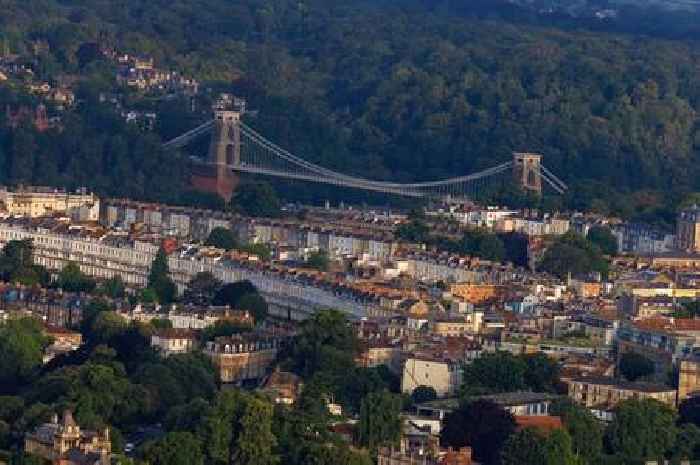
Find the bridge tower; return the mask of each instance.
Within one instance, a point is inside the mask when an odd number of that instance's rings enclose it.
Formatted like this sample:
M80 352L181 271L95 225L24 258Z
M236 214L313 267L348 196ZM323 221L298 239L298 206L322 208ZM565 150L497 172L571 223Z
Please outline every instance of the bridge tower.
M513 155L513 176L516 183L524 190L541 194L542 190L541 163L542 155L533 153L521 153L515 152Z
M194 167L191 182L192 187L198 190L214 193L229 201L238 185L240 177L232 170L232 166L240 165L241 151L241 133L240 126L241 118L245 111L245 100L232 98L228 101L223 103L219 102L214 108L214 126L208 154L205 165L198 165Z

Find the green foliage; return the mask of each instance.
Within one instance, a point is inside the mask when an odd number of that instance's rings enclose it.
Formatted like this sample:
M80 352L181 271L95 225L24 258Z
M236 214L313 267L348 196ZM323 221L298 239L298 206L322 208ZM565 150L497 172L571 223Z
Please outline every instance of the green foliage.
M233 205L246 215L260 217L276 217L280 215L281 204L274 189L268 184L263 182L243 183L237 190L232 201Z
M269 247L265 244L259 243L254 244L249 244L239 247L240 250L247 253L258 256L261 260L265 261L269 261L271 257L271 251Z
M619 403L616 408L614 419L607 429L605 436L608 451L617 454L629 463L636 461L649 460L659 460L675 443L677 431L675 425L676 415L670 407L652 399L643 400L627 400Z
M231 230L227 228L221 227L215 227L210 233L206 241L205 240L205 245L215 247L226 250L231 250L237 247L237 241L235 236Z
M426 223L421 219L415 219L400 225L396 230L397 237L405 241L420 243L427 242L429 234L429 229Z
M219 337L226 337L252 330L252 328L248 326L243 326L233 321L224 319L225 320L219 320L212 325L203 330L200 335L201 342L211 341Z
M682 304L682 308L679 309L674 312L673 316L677 318L694 318L700 315L700 302L696 301L689 301L691 302L686 302Z
M402 402L400 396L383 391L369 393L362 401L360 411L360 419L357 428L357 439L361 445L373 451L382 446L394 446L398 444L401 436L401 422L400 415Z
M557 238L551 246L547 248L538 266L539 270L551 273L565 279L570 272L573 275L580 275L592 272L599 272L606 276L608 269L608 264L603 257L599 248L586 239L572 232L570 232Z
M550 414L556 416L560 416L567 431L571 437L573 453L577 456L582 458L585 463L591 464L596 463L602 454L603 432L601 424L592 414L589 410L581 406L566 398L553 403L550 408Z
M330 261L327 252L323 250L319 250L311 253L306 261L306 266L322 271L328 271Z
M207 306L212 304L216 295L222 287L223 283L210 272L199 272L189 281L183 295L183 301L186 303L191 303L200 306Z
M33 242L29 239L23 240L10 240L3 248L0 257L0 276L3 281L11 282L15 282L26 285L42 285L46 286L50 280L48 272L42 267L33 263Z
M150 320L149 323L154 329L171 329L173 326L172 321L166 318L157 318Z
M588 231L587 238L588 240L599 247L603 254L610 255L616 255L618 247L617 239L609 228L604 226L594 226Z
M145 459L150 463L154 465L203 465L204 462L203 447L201 440L191 433L187 432L173 432L167 434L161 439L145 445L143 454Z
M77 263L73 262L68 262L61 271L58 276L57 285L66 292L91 292L95 289L96 285L95 281L83 273Z
M536 430L527 428L509 437L504 447L501 461L502 465L577 465L581 464L572 451L572 440L568 433L560 429L556 429L545 436Z
M700 428L693 424L683 424L678 430L675 443L670 451L670 455L674 460L693 459L700 457Z
M497 236L493 234L479 230L464 233L462 240L461 249L463 253L480 257L487 260L500 261L505 257L505 246L502 240Z
M229 463L239 463L243 465L274 465L280 461L273 449L277 440L272 433L272 419L273 413L271 405L262 399L237 391L221 391L215 400L214 404L205 418L202 427L202 433L205 440L206 463L225 465Z
M111 298L116 299L124 297L126 288L121 276L117 275L115 277L105 280L101 282L98 288L98 293Z
M543 354L530 354L514 355L509 352L501 351L484 355L465 367L464 374L464 394L496 393L517 391L526 389L536 392L556 392L559 381L559 369L556 363Z
M641 378L653 375L655 371L655 366L653 361L644 355L634 352L625 352L620 356L619 367L620 372L628 381L636 381Z
M559 365L549 357L543 353L522 355L526 365L526 370L524 376L525 385L531 390L535 392L555 392L559 378Z
M262 323L267 317L269 308L267 303L261 295L256 292L254 293L249 293L242 296L238 301L237 308L241 310L245 310L250 312L254 318L256 323Z
M337 310L328 309L319 311L312 317L303 322L293 344L291 354L291 361L295 371L306 378L309 378L318 372L324 372L328 374L330 380L341 378L353 368L357 344L356 338L345 315Z
M49 340L44 336L41 323L33 318L22 318L18 319L11 319L0 326L0 393L13 393L26 383L32 380L42 363L44 349L49 344Z
M213 304L219 306L228 306L234 309L241 309L241 301L245 302L244 298L247 296L259 295L257 290L251 282L246 280L225 284L218 289L213 299ZM248 301L249 304L254 303L259 304L259 302L254 302Z
M545 452L542 437L533 429L527 428L512 435L506 442L503 448L501 462L504 465L537 465L545 463Z
M152 263L148 278L148 288L154 291L159 302L163 304L168 304L174 301L177 296L177 289L175 284L170 277L169 272L168 258L165 250L161 247L158 251Z
M440 436L441 445L456 448L468 446L472 447L474 459L486 465L495 465L499 463L502 449L507 440L515 430L515 422L511 414L505 411L498 405L489 401L480 400L461 404L459 408L446 416Z

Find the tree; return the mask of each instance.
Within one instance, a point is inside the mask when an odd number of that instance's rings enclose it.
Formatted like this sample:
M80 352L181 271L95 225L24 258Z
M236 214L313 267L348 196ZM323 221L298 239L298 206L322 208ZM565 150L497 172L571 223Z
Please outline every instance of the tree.
M171 329L173 328L173 324L171 320L166 318L155 318L149 321L149 322L151 326L155 329Z
M204 440L207 463L222 465L233 463L244 465L274 465L279 461L274 452L276 440L272 432L272 406L260 398L234 390L220 391L205 417L201 429Z
M31 239L13 240L8 242L3 248L0 257L0 275L4 281L15 282L26 285L49 285L50 277L47 271L42 267L33 263L33 255L34 247Z
M515 430L515 422L512 415L493 402L484 400L479 400L472 402L462 403L457 409L446 416L440 438L441 446L459 448L467 446L472 447L474 459L487 465L494 465L498 463L502 449L506 441Z
M97 286L94 280L83 273L77 263L73 262L68 262L61 271L58 276L57 285L66 292L91 292Z
M281 205L276 193L270 184L262 182L254 182L252 183L245 183L238 188L232 202L235 206L248 216L259 217L276 217L280 215Z
M505 443L502 450L501 461L502 465L540 465L545 463L545 452L542 438L534 429L526 428L521 431L511 435Z
M259 257L263 261L269 261L271 257L271 252L270 248L266 245L261 243L254 243L239 247L241 251Z
M269 311L268 304L262 296L256 292L243 295L239 300L237 305L238 309L249 311L254 318L256 323L261 323L266 319Z
M655 366L653 361L641 354L634 352L625 352L620 356L619 366L620 372L628 381L635 381L643 377L653 375L655 371Z
M397 445L400 439L401 433L401 421L400 417L401 407L401 400L399 396L392 394L385 390L385 391L369 393L362 401L360 411L360 418L357 429L358 442L365 447L373 451L382 446L386 446Z
M148 288L153 289L160 303L165 304L169 304L175 300L177 292L177 287L170 277L169 272L168 258L165 250L162 246L158 251L152 263L148 278Z
M397 237L405 241L420 243L426 242L429 235L429 229L424 220L416 219L406 223L402 224L397 228L396 233Z
M199 272L189 281L184 292L183 297L183 302L194 304L200 306L207 306L212 304L216 295L224 284L210 272Z
M232 463L243 465L275 465L279 463L279 458L274 452L276 439L272 432L272 405L258 398L251 398L246 402L241 416L234 430L234 445L232 453Z
M99 292L104 295L111 298L116 299L124 297L125 293L126 287L120 275L115 275L114 277L103 281L99 287Z
M543 353L531 354L521 356L525 362L526 368L524 375L524 382L528 388L535 392L555 392L557 384L559 383L559 367L557 363L549 357Z
M575 455L572 449L572 439L568 432L562 429L555 429L548 434L544 439L544 459L541 463L545 465L579 465L580 462Z
M230 229L223 227L215 227L210 233L205 243L205 245L227 250L231 250L237 247L237 241L233 233Z
M679 423L682 424L690 423L696 426L700 427L700 397L696 396L692 396L682 401L679 406Z
M160 439L148 444L144 448L144 457L151 465L204 465L203 446L201 440L191 433L187 432L170 432Z
M592 243L598 246L602 252L607 255L616 255L618 247L617 239L609 228L604 226L595 226L590 228L587 235L587 239Z
M465 388L469 391L479 391L492 393L517 391L525 388L525 374L527 367L526 363L520 358L513 355L508 352L498 352L485 355L477 359L465 368L464 373Z
M477 252L476 250L476 255L486 260L497 261L503 261L506 252L504 244L496 235L488 234L483 236L479 242Z
M430 386L421 385L415 388L411 395L411 398L414 404L419 404L437 399L437 394L434 388Z
M232 283L228 283L222 286L215 295L213 301L214 305L221 306L229 305L232 308L237 308L240 300L244 296L250 294L257 294L257 289L249 280L245 280Z
M23 385L31 380L42 363L44 349L50 341L44 336L40 322L32 318L21 318L19 319L11 319L0 327L0 392L13 393Z
M200 338L203 342L215 340L218 337L228 337L233 335L251 331L253 327L249 326L244 326L236 322L227 319L223 319L215 322L214 324L207 327L200 333Z
M679 461L682 460L697 459L700 455L700 428L691 423L683 424L678 430L675 443L670 452L672 458Z
M556 429L546 435L539 431L530 428L526 428L511 436L506 442L503 449L501 461L502 465L575 465L579 464L571 449L571 439L567 431Z
M327 271L329 267L329 258L327 252L323 250L319 250L310 254L306 262L306 265L312 268L322 271Z
M577 456L581 457L589 464L596 463L602 453L603 437L603 429L600 423L592 414L589 410L581 406L567 398L561 400L555 401L550 408L550 414L561 417L562 421L572 440L572 450Z
M581 275L593 272L599 272L605 275L608 270L608 265L599 248L585 238L573 232L569 232L561 236L547 249L538 265L538 269L558 276L565 279L570 272L573 275Z
M650 460L660 460L673 445L676 439L677 429L675 425L676 415L670 407L654 399L632 400L621 401L615 409L614 418L606 430L605 439L609 452L617 454L629 463L637 461Z
M291 360L296 372L307 378L320 371L328 372L329 378L340 378L354 367L354 358L357 348L357 341L346 317L342 312L336 310L328 309L318 311L313 317L306 320L302 323L291 350Z

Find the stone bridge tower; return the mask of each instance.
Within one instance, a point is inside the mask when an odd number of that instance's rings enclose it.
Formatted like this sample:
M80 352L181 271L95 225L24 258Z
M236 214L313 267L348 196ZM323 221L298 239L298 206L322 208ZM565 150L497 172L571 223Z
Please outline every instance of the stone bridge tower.
M241 158L241 132L240 125L242 116L245 112L245 101L235 98L230 103L218 103L214 110L213 131L206 164L193 167L193 174L191 180L192 187L198 190L217 194L227 201L230 200L239 182L239 175L232 170L232 166L239 165Z
M542 156L540 154L530 153L513 153L513 154L513 174L514 180L525 192L534 192L541 196L542 190L542 180L540 172L540 168Z

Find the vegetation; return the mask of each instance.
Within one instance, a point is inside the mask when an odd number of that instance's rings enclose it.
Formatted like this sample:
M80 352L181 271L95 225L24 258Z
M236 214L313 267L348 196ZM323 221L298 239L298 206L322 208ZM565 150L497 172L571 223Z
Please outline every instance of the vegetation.
M161 247L158 251L152 263L148 278L148 288L152 290L160 303L164 304L168 304L174 301L177 296L177 288L174 282L169 275L169 270L168 259L166 251Z
M456 448L467 446L472 447L474 459L486 465L494 465L499 463L500 455L505 443L515 430L515 422L511 414L505 411L494 402L479 400L477 401L464 403L456 410L446 416L440 438L441 445Z
M528 389L538 392L550 391L554 392L559 379L558 366L544 354L523 355L515 356L508 352L497 352L492 354L486 354L472 362L464 369L465 393L470 394L510 392Z
M0 14L4 44L34 66L37 79L49 80L62 73L78 76L80 105L63 119L64 130L38 133L30 127L0 129L3 183L29 182L43 185L88 186L108 194L188 203L194 195L186 189L186 156L162 152L158 143L196 125L205 116L191 110L179 99L149 104L160 113L155 134L144 134L126 123L98 98L101 91L115 91L112 65L99 52L100 44L154 56L157 63L177 68L218 88L248 97L260 114L250 124L309 160L349 172L398 181L434 179L468 173L508 159L513 150L527 147L545 154L546 164L572 186L571 194L558 203L668 224L678 203L699 188L696 115L700 88L692 77L700 58L693 44L588 32L524 18L498 20L511 7L493 1L486 21L480 18L478 2L438 5L421 1L344 2L312 0L301 4L284 0L274 2L207 0L200 2L151 3L98 1L78 4L46 0L39 11L30 2L6 1ZM277 215L275 202L250 201L250 197L269 198L265 188L243 189L234 206L248 213ZM284 189L304 201L327 197L332 188L297 189L292 186ZM0 103L16 104L32 100L6 85ZM669 22L674 38L689 36L676 33L675 23L693 23L682 16ZM33 55L32 42L46 42L49 49ZM512 204L524 195L508 192ZM651 14L640 20L650 24L658 18Z
M26 285L48 285L50 278L48 272L42 267L33 263L33 244L31 240L11 240L4 246L0 255L0 276L4 282L14 282Z
M503 449L501 461L502 465L578 465L579 463L572 451L572 439L566 431L557 429L546 435L532 429L527 428L510 436Z
M573 276L585 275L593 272L597 272L607 276L608 264L603 257L600 248L585 238L573 232L569 232L559 237L547 249L538 265L538 269L558 276L565 279L570 273Z
M571 437L572 443L572 450L574 454L582 459L584 463L597 463L601 456L603 447L603 429L601 424L598 419L594 417L590 411L584 407L576 404L569 399L563 399L552 404L550 410L550 414L561 417L564 427Z
M588 231L587 238L590 242L598 246L603 254L614 256L617 253L618 247L617 239L609 228L604 226L594 226Z
M676 416L671 408L655 400L629 400L621 402L615 410L615 416L613 421L607 429L605 438L608 449L623 459L628 463L645 460L660 460L674 446L677 432L675 424Z
M395 446L399 444L401 433L401 397L386 391L370 392L362 401L360 411L360 418L358 426L358 442L373 451L382 446Z
M83 273L80 269L79 265L73 262L68 262L58 275L57 285L66 292L90 292L94 290L96 286L96 282L91 278Z
M236 248L237 244L236 238L232 231L228 228L220 227L215 227L210 233L206 241L205 240L205 245L215 247L226 250L230 250Z
M655 370L654 362L647 357L641 354L633 352L626 352L621 355L619 365L620 372L628 381L637 381L637 380L654 374Z
M330 261L327 252L323 250L319 250L310 254L306 262L306 265L312 268L322 271L327 271L329 267Z

